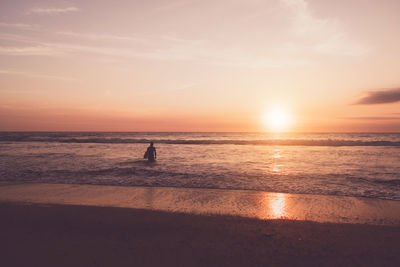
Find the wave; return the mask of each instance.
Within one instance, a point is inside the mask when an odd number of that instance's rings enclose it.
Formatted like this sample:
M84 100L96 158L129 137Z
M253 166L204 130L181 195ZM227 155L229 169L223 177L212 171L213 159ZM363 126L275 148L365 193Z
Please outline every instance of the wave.
M381 184L393 186L400 186L400 179L388 179L390 180L374 179L360 178L357 180L361 181L371 183Z
M276 146L372 146L395 147L400 147L400 141L387 141L383 140L375 141L351 140L323 139L316 140L308 139L280 139L258 140L239 140L233 139L229 140L225 139L221 140L215 139L197 140L199 139L140 139L118 138L83 138L45 137L23 136L15 136L8 135L4 136L0 136L0 142L45 142L68 143L88 143L111 144L137 144L153 142L161 144L201 145L253 145Z

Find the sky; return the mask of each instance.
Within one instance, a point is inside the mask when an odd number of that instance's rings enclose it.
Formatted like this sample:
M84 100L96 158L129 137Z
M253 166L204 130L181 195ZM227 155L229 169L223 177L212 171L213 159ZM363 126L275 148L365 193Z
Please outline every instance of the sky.
M262 118L277 108L285 111L291 122L285 130L307 132L400 132L400 1L396 0L204 0L142 0L88 0L72 1L0 0L0 131L268 131Z

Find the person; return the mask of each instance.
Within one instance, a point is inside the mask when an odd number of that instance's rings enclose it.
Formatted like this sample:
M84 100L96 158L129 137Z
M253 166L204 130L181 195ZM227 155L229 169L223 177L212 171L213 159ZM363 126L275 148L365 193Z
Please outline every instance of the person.
M144 158L147 158L149 162L154 162L157 156L156 153L156 148L154 146L153 142L151 142L149 147L148 147L146 152L144 156Z

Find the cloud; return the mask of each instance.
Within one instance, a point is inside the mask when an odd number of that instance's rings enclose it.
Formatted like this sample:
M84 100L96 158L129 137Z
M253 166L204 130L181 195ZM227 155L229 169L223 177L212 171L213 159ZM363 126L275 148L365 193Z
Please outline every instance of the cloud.
M11 28L15 29L28 30L36 28L36 26L35 25L20 23L10 23L0 22L0 27L5 28Z
M20 71L4 69L0 69L0 75L17 75L29 77L34 78L41 78L52 79L68 81L73 81L77 79L66 77L58 76L42 74L35 73L29 72Z
M307 47L315 52L319 53L350 56L361 56L369 52L370 49L364 45L349 39L340 27L339 23L333 19L329 19L317 18L312 12L307 1L303 0L279 0L291 13L292 31L299 39L303 38L306 40L288 44L293 48L294 47L299 49Z
M31 14L38 14L53 15L62 14L80 11L80 9L76 7L72 6L71 7L59 8L33 8L31 9L26 13Z
M175 9L187 6L197 2L199 2L199 0L181 0L177 1L168 1L166 4L162 5L157 6L159 7L154 8L154 12L167 11L172 10L170 9Z
M339 55L361 55L367 51L364 47L348 40L333 20L316 18L312 13L307 2L303 0L276 0L283 4L282 14L292 20L290 32L292 40L277 47L272 47L262 54L255 49L248 49L255 44L249 40L245 43L239 42L228 45L218 40L198 40L158 34L136 34L126 36L106 33L65 31L53 31L40 28L36 29L41 33L40 39L29 34L18 35L14 32L0 34L0 39L17 42L14 47L0 46L0 55L28 56L35 55L52 56L82 54L119 58L135 58L153 60L195 61L204 64L219 66L253 68L276 68L305 66L314 63L307 56L309 52ZM67 8L33 8L30 13L56 14L80 11L75 7ZM177 0L167 4L164 8L169 9L180 8L196 1L187 1ZM27 25L2 23L4 27L12 27L31 30ZM57 43L52 42L54 35L65 37L63 42ZM265 6L264 2L254 0L254 4ZM244 4L243 0L236 0L236 1ZM286 53L291 49L295 53Z
M36 43L31 39L33 38L29 38L29 37L16 34L0 33L0 40L6 40L21 43Z
M391 89L385 89L378 91L372 91L368 92L366 96L363 97L358 101L354 104L361 105L362 105L385 104L390 103L400 102L400 88L395 88Z
M54 49L53 47L47 46L36 46L16 47L4 46L0 46L0 55L11 56L54 56L59 55L61 54L59 49Z
M400 120L400 117L395 117L391 116L393 117L346 117L343 119L356 120L371 120L375 121L382 120Z
M57 43L41 41L36 39L25 36L13 34L0 34L0 39L4 39L19 42L29 43L31 46L0 46L0 55L13 56L64 56L78 54L97 55L101 56L119 58L132 58L149 60L170 61L194 61L211 65L231 67L258 68L279 68L289 66L301 66L309 64L308 61L291 58L283 58L279 57L269 58L262 58L255 56L239 47L232 47L228 48L222 45L216 44L208 40L185 39L167 35L155 36L120 36L105 34L66 32L61 32L57 34L62 34L81 39L124 41L130 41L129 47L123 47L90 45L70 43ZM139 45L137 49L133 49L134 45ZM145 46L142 44L150 44Z
M94 40L99 40L120 41L128 41L143 42L143 39L138 37L132 36L126 36L107 34L87 33L83 33L68 31L64 31L60 32L56 32L56 34L66 36L83 39Z

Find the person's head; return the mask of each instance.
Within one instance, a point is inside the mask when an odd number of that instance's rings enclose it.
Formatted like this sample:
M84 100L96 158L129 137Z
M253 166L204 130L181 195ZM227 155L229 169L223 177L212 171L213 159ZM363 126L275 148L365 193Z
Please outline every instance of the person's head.
M153 147L153 142L150 142L150 146Z

